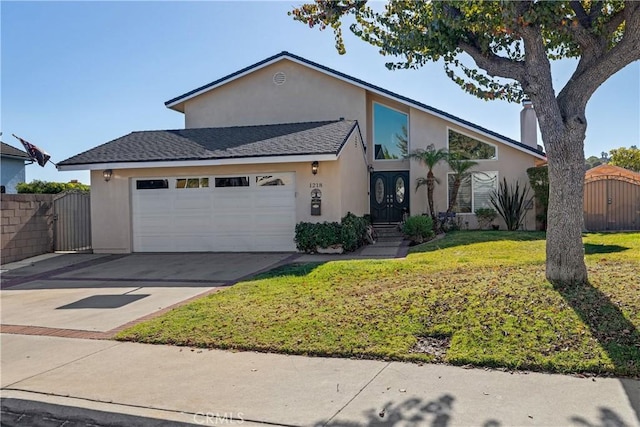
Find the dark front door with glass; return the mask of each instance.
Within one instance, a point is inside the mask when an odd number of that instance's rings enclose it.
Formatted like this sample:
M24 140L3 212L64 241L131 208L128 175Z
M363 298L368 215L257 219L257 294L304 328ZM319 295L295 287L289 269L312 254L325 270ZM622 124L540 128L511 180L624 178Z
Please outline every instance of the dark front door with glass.
M408 213L409 207L409 184L408 186L409 175L409 171L395 171L391 172L385 171L383 172L373 172L371 175L370 188L371 217L373 223L396 223L402 221L404 213Z

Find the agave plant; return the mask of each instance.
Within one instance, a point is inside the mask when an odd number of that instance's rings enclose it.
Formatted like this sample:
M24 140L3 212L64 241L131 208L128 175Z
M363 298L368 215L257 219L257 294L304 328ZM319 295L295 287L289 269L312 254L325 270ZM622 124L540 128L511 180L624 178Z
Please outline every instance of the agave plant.
M519 229L523 222L525 217L527 200L529 189L526 184L521 188L518 181L513 185L508 185L506 180L503 176L503 182L500 183L498 191L494 191L490 198L490 203L504 220L509 231L514 231Z

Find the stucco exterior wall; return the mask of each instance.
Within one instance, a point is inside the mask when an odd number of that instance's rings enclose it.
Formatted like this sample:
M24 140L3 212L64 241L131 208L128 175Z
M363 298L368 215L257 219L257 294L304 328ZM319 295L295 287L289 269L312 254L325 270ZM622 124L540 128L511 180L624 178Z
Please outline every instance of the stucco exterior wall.
M348 120L356 120L360 123L366 123L366 94L364 90L288 60L283 60L185 102L185 128L217 127L336 120L342 117ZM280 85L274 83L274 75L280 72L285 73L286 81Z
M341 155L339 164L340 172L340 181L342 214L349 212L359 216L369 213L370 209L368 192L369 186L369 175L366 160L366 153L359 135L354 133L344 147Z
M5 157L2 157L0 167L1 185L5 186L5 190L7 194L13 194L17 193L16 186L19 183L25 182L25 162L24 160Z
M187 177L224 175L246 173L296 172L296 222L304 221L311 222L338 221L346 214L347 210L368 209L368 200L366 191L349 190L348 197L354 198L343 206L341 172L345 168L354 171L359 170L361 175L365 176L366 166L363 158L349 154L350 150L345 147L347 153L336 161L324 161L319 163L318 175L313 175L311 171L311 162L246 165L233 165L202 167L152 168L144 169L115 169L109 182L104 181L101 170L91 171L91 183L92 245L95 253L128 253L132 251L131 179L143 177L156 178L182 176ZM311 191L314 187L322 190L322 216L311 216L310 208L311 202ZM360 178L360 187L366 178Z
M447 148L447 137L449 129L465 134L477 139L497 146L499 157L495 160L480 160L471 171L498 171L498 181L502 182L503 177L507 178L507 183L511 184L519 180L521 187L525 184L529 186L526 170L530 167L535 166L535 157L519 150L494 141L475 132L462 128L442 119L412 108L410 118L410 150L425 149L432 143L436 149ZM411 215L417 215L428 212L426 192L426 187L422 187L415 193L415 181L420 177L426 177L426 168L418 162L412 160L410 169L411 195ZM441 182L435 186L434 197L434 204L436 212L445 211L448 205L447 173L451 171L446 162L442 162L434 168L434 174ZM474 229L478 227L475 214L459 214L464 228ZM535 230L535 209L530 209L527 214L524 226L526 230ZM499 218L494 221L504 229L505 225L503 219ZM529 198L533 198L533 191L529 190Z

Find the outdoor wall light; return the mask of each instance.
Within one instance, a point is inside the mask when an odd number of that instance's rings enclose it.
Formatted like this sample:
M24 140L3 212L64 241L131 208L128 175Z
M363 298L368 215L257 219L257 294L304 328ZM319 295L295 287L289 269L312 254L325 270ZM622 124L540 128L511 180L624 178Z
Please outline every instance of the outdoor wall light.
M312 174L315 175L318 173L319 164L318 161L313 161L311 165Z
M110 181L110 180L112 176L112 169L107 169L103 171L103 177L106 182Z

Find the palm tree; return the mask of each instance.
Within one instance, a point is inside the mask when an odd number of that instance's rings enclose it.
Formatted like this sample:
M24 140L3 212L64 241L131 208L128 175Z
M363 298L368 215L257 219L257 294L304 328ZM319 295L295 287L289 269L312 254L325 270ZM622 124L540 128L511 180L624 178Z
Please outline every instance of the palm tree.
M453 183L447 211L447 218L452 211L456 208L458 192L462 181L466 178L471 175L470 169L475 166L478 162L472 161L460 154L456 153L451 153L446 160L453 172L454 181Z
M429 212L434 221L435 225L436 214L434 210L434 204L433 197L435 184L440 182L433 174L433 169L437 163L448 158L448 152L444 149L435 149L434 145L429 145L426 150L419 149L411 152L405 157L417 160L427 168L428 172L426 178L422 177L416 180L416 191L424 184L427 188L427 197Z

